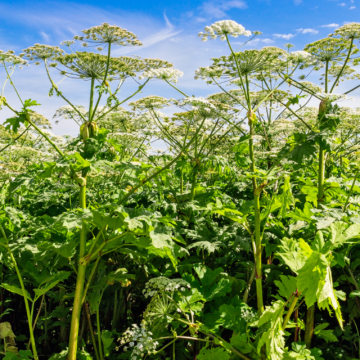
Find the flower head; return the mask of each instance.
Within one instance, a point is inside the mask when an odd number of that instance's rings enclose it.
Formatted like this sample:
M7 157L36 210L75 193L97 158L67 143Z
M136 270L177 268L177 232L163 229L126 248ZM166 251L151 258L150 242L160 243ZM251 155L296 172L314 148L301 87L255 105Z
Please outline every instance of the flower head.
M75 36L74 39L91 43L102 44L112 44L126 46L131 45L139 46L143 44L138 40L136 35L129 31L120 27L114 25L110 25L107 23L100 24L102 25L92 27L88 29L82 30L83 36Z
M2 64L13 65L18 65L16 64L22 65L26 65L28 64L27 60L23 59L22 56L16 56L12 50L5 52L1 50L0 51L0 61Z
M160 68L158 69L151 69L144 71L142 75L138 78L140 79L145 78L156 78L176 83L178 82L178 77L182 77L184 73L179 70L172 68Z
M36 44L23 50L25 54L24 56L30 60L34 60L38 62L43 61L49 59L53 59L56 57L64 55L65 53L60 47L54 46Z
M205 27L204 32L199 32L199 37L202 37L202 41L206 41L210 36L210 39L215 39L218 37L225 41L227 36L237 37L241 35L250 36L252 31L247 30L241 25L232 20L221 20L223 21L218 21L211 25Z

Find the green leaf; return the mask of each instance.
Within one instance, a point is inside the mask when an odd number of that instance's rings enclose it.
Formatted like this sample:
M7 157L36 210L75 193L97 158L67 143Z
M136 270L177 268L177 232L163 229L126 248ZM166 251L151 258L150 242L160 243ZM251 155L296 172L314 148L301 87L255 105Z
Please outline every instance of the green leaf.
M248 343L248 338L247 334L237 334L234 332L230 340L230 344L237 350L241 352L243 354L248 354L255 350L253 346L252 345Z
M15 133L17 133L20 126L20 124L24 124L25 123L27 119L25 114L19 114L21 115L17 116L6 119L3 125L7 124L5 127L6 130L12 131Z
M224 328L231 330L238 334L246 334L246 329L247 323L244 316L244 311L249 311L247 306L244 302L244 306L239 306L235 307L232 305L224 304L220 306L219 311L219 318L217 322L221 323Z
M71 259L76 253L77 242L76 239L72 239L74 240L69 242L63 243L59 243L44 241L37 244L38 249L47 250L52 251L58 254L67 259Z
M293 220L298 221L305 221L309 223L310 223L313 221L312 216L314 215L312 211L311 210L313 207L312 203L306 202L304 206L304 209L302 210L298 208L294 209L291 213L290 211L287 216L292 218Z
M285 301L278 300L270 306L266 307L258 322L258 326L266 325L266 331L262 335L258 343L257 349L259 353L263 345L266 345L267 354L270 359L275 360L282 360L283 356L285 343L284 336L284 332L282 329L283 316Z
M101 333L101 338L103 346L104 354L106 357L110 356L110 349L109 349L112 344L114 340L113 333L107 330L103 330Z
M266 306L266 307L259 320L257 326L259 327L267 323L270 323L270 325L275 325L278 320L280 316L281 318L284 310L285 301L279 300L275 302L270 306Z
M325 280L327 272L328 263L324 255L317 252L313 252L307 260L304 266L299 270L297 280L297 287L299 291L305 295L305 301L308 307L311 307L315 303L317 299L317 295L319 287L319 282Z
M358 290L354 291L353 291L349 294L349 298L360 297L360 291Z
M294 292L296 292L297 287L296 286L296 278L292 276L290 276L280 275L280 280L282 281L275 280L274 282L275 284L279 289L278 293L287 300L289 299Z
M2 283L0 286L9 291L17 294L23 297L24 296L23 293L22 289L12 285L6 283ZM29 301L30 299L31 303L33 301L29 293L25 290L26 295Z
M287 212L290 208L290 205L294 205L295 204L295 200L292 194L290 183L290 179L289 175L284 177L284 182L283 191L281 195L280 196L281 208L279 212L279 216L284 218L287 216Z
M35 100L27 99L24 102L23 107L26 108L34 106L38 106L42 105Z
M20 350L18 354L17 353L7 352L3 360L29 360L33 359L33 356L30 350Z
M284 262L296 273L303 267L307 259L306 255L304 253L300 247L298 242L293 239L283 238L279 247L279 252L276 254L281 257Z
M44 288L34 289L34 291L36 295L34 299L34 301L35 301L44 294L50 290L54 287L60 282L67 279L71 274L71 272L62 271L48 279L42 282L45 283L49 282L48 283Z
M314 332L315 335L323 339L328 343L329 342L336 342L338 341L337 337L333 334L333 330L323 330L328 327L329 324L328 323L324 323L315 327Z
M229 360L230 356L226 350L220 347L216 347L218 348L214 348L208 349L206 348L202 348L199 353L196 357L199 360Z

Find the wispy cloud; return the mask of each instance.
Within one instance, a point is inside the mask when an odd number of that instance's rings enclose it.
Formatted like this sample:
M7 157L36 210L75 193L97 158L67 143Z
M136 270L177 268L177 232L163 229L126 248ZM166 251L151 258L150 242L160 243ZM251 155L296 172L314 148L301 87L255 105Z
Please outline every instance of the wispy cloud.
M327 28L334 28L339 27L339 24L335 23L331 23L333 24L323 25L320 27Z
M170 38L180 33L183 30L175 30L175 29L174 25L170 22L165 13L164 16L166 27L163 29L142 39L143 46L140 48L143 49L149 47L168 38ZM129 47L131 48L122 48L118 50L116 50L115 54L122 54L122 55L135 52L133 47Z
M248 8L247 4L245 1L239 0L234 0L230 1L224 1L220 3L215 1L206 2L204 3L200 6L200 10L206 15L210 17L214 17L217 18L222 17L227 15L226 12L227 11L231 9L244 9Z
M274 34L273 36L276 38L280 38L288 40L294 37L295 36L297 35L295 35L290 33L288 34Z
M275 42L275 41L269 38L263 38L265 39L258 38L254 38L256 39L252 40L249 42L247 43L251 46L256 45L261 43L264 44L271 44Z
M297 5L301 4L302 2L302 0L294 0L294 4Z
M317 34L319 31L315 29L309 28L304 28L306 29L301 28L296 30L298 31L297 32L301 33L302 34Z
M43 39L47 42L51 41L50 40L50 36L44 32L41 32L39 33Z
M337 5L341 6L346 6L346 4L344 3L341 3Z
M357 7L355 6L351 6L350 9L351 10L355 9Z

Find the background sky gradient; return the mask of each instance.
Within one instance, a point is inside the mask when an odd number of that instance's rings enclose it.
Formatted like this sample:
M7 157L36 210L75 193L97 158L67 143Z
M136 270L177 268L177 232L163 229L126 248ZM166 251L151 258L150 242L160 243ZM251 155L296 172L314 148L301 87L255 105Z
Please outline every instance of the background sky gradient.
M207 25L219 20L233 20L241 24L248 30L259 30L264 34L245 46L249 49L271 45L280 47L289 42L296 46L291 50L302 50L304 45L324 37L330 33L333 29L346 23L360 21L360 0L272 0L184 1L109 1L103 2L89 0L69 2L0 1L0 50L13 49L17 54L23 49L36 43L59 45L62 40L71 40L74 35L80 35L81 30L106 22L113 25L117 25L135 33L144 46L140 47L116 47L113 56L132 55L164 59L173 63L174 67L184 72L184 77L180 78L178 86L188 95L203 96L219 91L216 87L207 84L201 80L194 80L194 72L200 66L208 66L211 62L211 58L230 53L225 43L218 40L203 42L196 35ZM23 98L33 98L43 105L35 110L51 119L56 109L65 104L63 100L55 96L50 99L47 94L50 88L43 66L32 66L15 73L13 79ZM60 90L76 104L87 106L88 96L88 82L67 79L60 84ZM150 82L138 96L155 95L178 98L179 94L163 82L156 80ZM53 126L54 133L76 135L78 131L77 126L68 121ZM121 97L126 97L137 88L137 84L130 79L122 92ZM15 107L19 104L11 87L7 86L5 95ZM0 115L1 124L10 115L6 110L1 110ZM235 49L247 38L231 39ZM359 99L355 99L345 105L356 106ZM1 82L5 79L4 72L0 72Z

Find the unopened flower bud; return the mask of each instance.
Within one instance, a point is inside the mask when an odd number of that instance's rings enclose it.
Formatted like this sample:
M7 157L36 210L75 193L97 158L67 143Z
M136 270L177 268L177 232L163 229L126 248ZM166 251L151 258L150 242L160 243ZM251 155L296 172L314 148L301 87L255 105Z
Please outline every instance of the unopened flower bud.
M99 131L98 132L98 127L96 123L94 122L93 122L89 124L89 134L91 138L92 136L92 138L97 136Z
M82 124L80 128L80 136L83 141L87 140L88 138L89 140L89 124L90 123L86 122Z

